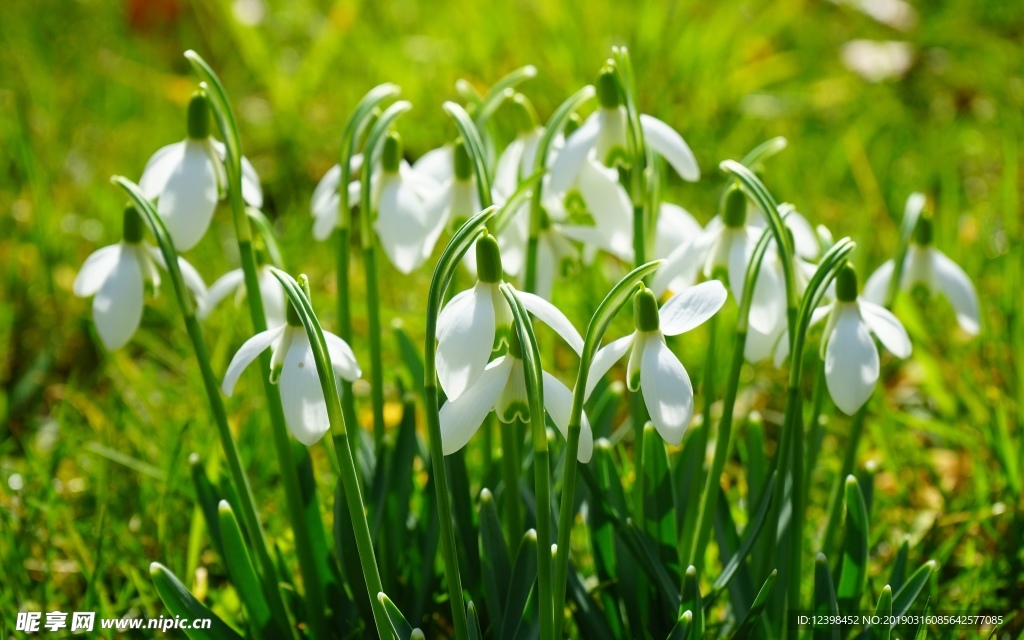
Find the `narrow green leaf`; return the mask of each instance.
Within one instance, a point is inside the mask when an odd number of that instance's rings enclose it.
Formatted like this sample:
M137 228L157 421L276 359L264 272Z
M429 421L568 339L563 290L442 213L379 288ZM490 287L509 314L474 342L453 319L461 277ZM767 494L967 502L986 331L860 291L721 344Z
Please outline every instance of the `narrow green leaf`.
M202 512L213 544L219 554L223 555L222 551L223 547L219 529L218 502L217 492L206 473L205 467L198 455L193 453L189 458L192 479L198 505Z
M760 170L764 162L786 148L789 143L785 137L779 136L761 143L749 152L742 158L741 163L755 172Z
M731 580L756 541L766 520L770 505L772 493L776 477L773 471L761 494L764 498L759 506L757 513L754 517L752 523L746 526L743 539L738 550L723 568L722 572L713 585L713 589L718 591L724 588Z
M704 612L697 571L695 566L691 565L687 568L683 578L680 609L682 615L690 614L686 626L688 631L692 629L692 638L702 638L704 630ZM682 620L682 616L676 626L677 630ZM687 637L684 633L680 638Z
M343 487L340 481L336 485L334 500L334 529L335 547L339 555L342 576L348 585L361 619L368 625L372 624L373 617L371 605L367 591L364 587L363 577L350 514L347 502L344 497Z
M904 615L910 608L916 599L924 589L932 575L937 569L937 563L933 560L927 562L911 575L906 582L896 593L893 598L892 608L894 617L898 617Z
M875 609L875 616L883 619L889 619L893 612L893 599L891 585L886 585L882 591ZM888 624L871 625L872 638L875 640L889 640L891 636L891 628Z
M567 577L567 587L569 595L576 604L573 614L578 629L580 637L595 640L613 640L624 637L620 619L617 610L618 605L606 606L603 612L596 604L594 595L588 592L582 578L577 571L571 568ZM607 592L602 589L602 594Z
M395 604L389 599L387 595L382 592L377 595L378 600L383 606L389 623L393 632L398 640L410 640L414 631L412 625L406 620L404 616Z
M478 535L470 491L470 479L465 457L467 449L463 449L445 457L444 462L451 485L452 504L458 544L460 572L465 582L466 588L470 593L475 592L480 582L480 559L478 545Z
M671 476L665 442L658 434L653 424L648 422L643 429L643 498L644 502L643 515L643 529L656 545L662 562L678 571L678 555L676 551L677 536L674 508L674 487Z
M473 602L469 601L467 605L467 624L470 636L470 640L482 640L484 638L476 608Z
M150 574L157 591L169 613L189 620L204 619L211 620L211 629L186 629L185 633L192 640L241 640L241 636L193 596L187 589L168 569L157 561L150 564Z
M393 331L398 348L398 352L404 366L409 375L418 394L422 398L425 392L423 383L424 377L424 368L422 358L419 351L408 335L400 324L396 323L393 326Z
M814 581L814 613L816 621L820 616L832 616L837 615L838 607L835 590L833 585L831 573L824 554L818 553L815 560ZM830 624L822 625L814 624L813 640L839 640L839 626Z
M481 492L479 502L481 567L482 586L489 619L496 622L502 620L504 613L504 601L511 574L511 564L497 507L490 491L485 488Z
M505 600L505 609L500 628L500 632L497 637L501 640L511 640L514 636L517 628L523 616L537 577L537 564L538 560L536 532L532 528L524 536L516 555L511 571L507 594Z
M749 610L732 637L733 640L744 640L752 635L755 631L760 618L769 600L778 574L777 570L773 570L759 592L750 610Z
M260 581L245 544L237 521L229 504L222 500L218 506L220 531L224 545L223 557L232 581L245 608L254 630L260 637L267 638L273 637L273 631L270 627L271 623L271 614L268 604L260 587Z
M692 623L693 615L691 611L687 610L680 615L674 627L673 627L666 640L689 640ZM700 638L701 636L695 632L693 635L694 638Z
M906 579L906 573L909 556L909 539L904 539L898 550L891 572L889 581L889 585L894 592L898 592L902 587Z
M846 516L842 558L836 592L839 609L846 611L856 610L866 585L868 553L868 517L865 503L858 482L853 475L847 477L845 487Z
M616 521L616 528L627 548L638 562L667 605L673 611L677 611L680 603L680 594L675 585L679 584L678 578L672 575L669 570L661 561L655 544L630 518L624 522Z

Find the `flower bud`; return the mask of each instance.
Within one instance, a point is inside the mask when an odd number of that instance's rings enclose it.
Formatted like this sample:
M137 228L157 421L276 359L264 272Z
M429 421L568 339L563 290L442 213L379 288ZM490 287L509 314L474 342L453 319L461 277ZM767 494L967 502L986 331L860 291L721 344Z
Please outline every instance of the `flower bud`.
M933 239L933 221L930 215L922 214L919 218L916 225L914 233L914 242L920 246L926 246L930 245Z
M204 91L197 90L193 95L189 103L187 116L188 132L188 137L197 140L203 140L209 137L209 101Z
M456 179L463 181L469 180L472 176L472 164L464 141L460 138L455 142L454 149L454 171Z
M480 282L495 284L501 282L503 272L499 246L494 236L486 233L476 241L476 254L478 278Z
M389 173L394 173L398 171L402 154L402 146L400 134L393 131L389 133L384 142L382 154L382 170Z
M615 76L615 71L613 67L605 65L600 72L595 86L598 100L602 108L614 109L620 106L622 102L618 82Z
M645 287L637 292L634 297L634 311L635 325L637 330L643 332L657 331L660 327L660 318L657 300L653 292L649 289Z
M740 228L745 225L747 205L746 197L739 185L733 184L726 193L724 206L723 221L726 226L732 228Z
M837 300L841 302L852 302L857 299L858 291L858 283L856 271L848 261L839 271L836 276L836 284L835 288Z
M124 207L123 220L123 240L128 243L136 244L142 241L144 230L144 224L141 217L133 204L129 203Z

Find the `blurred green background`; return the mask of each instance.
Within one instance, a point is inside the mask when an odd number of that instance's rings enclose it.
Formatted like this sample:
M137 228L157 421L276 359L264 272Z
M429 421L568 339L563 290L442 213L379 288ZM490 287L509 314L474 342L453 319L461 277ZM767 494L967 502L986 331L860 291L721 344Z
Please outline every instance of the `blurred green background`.
M1008 525L999 517L1014 506L1008 469L1020 469L1020 409L1024 397L1020 150L1024 99L1024 4L1017 2L915 1L916 20L895 27L878 22L851 4L822 1L730 2L427 2L10 0L0 10L0 618L8 625L16 611L101 607L116 614L161 611L145 569L156 558L181 573L201 547L193 521L186 456L217 454L200 383L170 294L147 307L142 328L128 348L106 354L93 336L89 301L73 298L70 284L88 253L119 239L123 195L107 181L115 173L136 179L155 149L185 137L184 107L196 83L181 52L194 48L219 71L239 115L244 148L262 177L268 205L294 269L309 272L326 327L333 326L331 249L312 243L308 201L314 185L337 156L342 127L354 103L373 85L392 80L416 108L399 125L412 158L454 136L441 101L458 98L453 85L462 77L481 90L516 66L535 64L540 75L521 87L545 119L566 96L591 80L615 43L629 45L636 66L642 107L683 132L705 173L698 185L674 185L671 198L707 222L723 182L716 166L772 136L786 136L791 146L771 162L766 181L778 200L792 202L810 219L858 241L857 265L871 270L894 249L903 200L913 191L926 192L937 219L936 243L972 275L981 295L985 334L972 342L955 332L948 308L925 313L908 302L898 308L915 342L915 355L890 382L890 394L913 408L872 423L864 457L879 460L879 538L923 537L942 564L941 591L947 601L1007 608L1020 591L1019 560L1002 552ZM256 418L260 399L230 402L269 532L289 545L272 452ZM872 83L849 69L840 53L845 43L859 39L906 42L913 59L903 76ZM234 265L230 219L222 209L209 236L188 256L209 282ZM385 321L399 316L419 335L423 289L386 270ZM248 330L246 313L226 308L207 330L218 372ZM228 592L214 603L222 610L238 608ZM356 335L365 334L362 311L356 307ZM1010 450L994 435L1000 427L1010 434ZM203 589L208 578L197 573L189 581ZM568 310L580 327L584 312Z

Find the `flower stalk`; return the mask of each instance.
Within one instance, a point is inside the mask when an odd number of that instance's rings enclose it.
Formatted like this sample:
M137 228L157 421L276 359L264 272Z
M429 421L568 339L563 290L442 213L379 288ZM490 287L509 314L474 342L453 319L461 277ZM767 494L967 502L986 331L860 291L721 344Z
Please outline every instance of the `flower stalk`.
M215 119L225 144L228 181L228 195L232 210L246 292L246 296L255 335L267 329L265 311L259 284L258 267L252 241L252 232L241 189L241 142L236 120L225 90L217 75L207 63L194 51L187 51L185 56L209 89ZM274 444L285 490L287 507L291 526L296 537L296 551L304 581L312 634L315 639L325 637L327 633L323 586L312 552L313 547L303 511L298 477L292 458L280 395L270 381L270 353L264 353L259 358L260 374L268 407Z

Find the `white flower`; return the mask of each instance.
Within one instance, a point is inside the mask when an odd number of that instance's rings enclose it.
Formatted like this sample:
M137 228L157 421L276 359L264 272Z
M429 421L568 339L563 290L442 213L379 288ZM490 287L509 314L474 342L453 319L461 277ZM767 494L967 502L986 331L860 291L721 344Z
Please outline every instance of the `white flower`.
M454 173L454 145L446 144L441 147L430 150L413 163L413 169L422 175L429 177L440 184L452 178Z
M338 193L341 176L341 169L340 164L336 164L327 171L315 188L311 200L311 212L314 218L313 233L315 240L322 241L327 239L339 223L339 217L340 197ZM359 180L354 178L348 185L348 201L350 208L358 205L361 190ZM362 154L356 154L350 160L350 170L352 176L356 176L362 168L363 161Z
M278 385L287 427L294 437L304 445L310 446L317 442L330 428L325 399L308 337L298 318L289 318L288 322L255 335L244 343L232 359L227 369L222 385L222 392L230 397L241 374L268 347L273 347L270 380ZM345 341L328 331L323 331L332 365L337 375L349 381L360 378L361 372L352 350Z
M980 316L978 299L974 286L963 269L931 244L931 219L921 217L914 241L909 244L899 283L900 290L908 291L919 285L923 286L930 295L941 295L949 301L955 313L959 325L967 334L976 335L980 332ZM894 268L894 260L888 260L873 273L864 286L863 297L877 304L883 303Z
M425 246L432 250L443 232L447 229L454 229L481 211L482 207L471 160L464 144L460 138L455 145L451 157L453 171L450 175L427 201L425 207L426 229ZM476 273L476 255L469 251L462 262L472 274Z
M590 395L600 379L617 361L630 352L627 368L627 386L632 391L642 390L645 403L657 431L665 441L674 446L680 444L692 417L694 406L692 385L683 365L667 346L665 336L675 336L694 329L715 314L723 305L728 295L724 287L719 281L709 281L689 288L669 299L659 310L655 296L650 289L643 289L634 296L636 330L633 334L614 341L599 350L595 356L589 373L586 394Z
M911 343L903 326L893 314L881 306L857 297L857 279L854 270L848 264L838 274L836 280L836 302L815 311L812 322L817 322L827 316L828 320L822 337L821 354L824 360L827 388L837 407L848 415L852 415L868 400L879 378L880 367L879 356L872 334L896 357L905 358L911 354Z
M97 250L87 258L73 284L73 292L80 297L93 297L93 318L102 342L108 350L116 350L128 342L139 327L143 311L145 294L157 296L160 277L155 265L167 268L159 249L142 242L142 221L134 207L128 206L124 214L124 238L121 242ZM179 267L186 285L199 301L205 297L206 289L201 276L187 261L179 257Z
M876 83L891 79L899 79L909 70L914 58L912 46L908 42L896 41L884 41L854 40L844 44L840 52L843 65L869 82Z
M585 121L583 125L570 136L554 161L551 171L551 188L556 192L565 192L585 167L588 158L592 158L605 167L614 167L618 158L625 157L627 146L627 116L612 69L606 67L600 74L596 85L600 108ZM640 118L640 124L646 144L665 159L682 178L688 181L699 180L700 174L695 157L681 136L667 124L651 116L643 114Z
M557 201L549 200L547 204L541 207L541 219L537 242L535 285L535 293L545 299L550 300L556 276L565 274L578 257L578 252L564 226L560 221L565 219L565 211ZM522 275L525 267L525 260L529 234L530 200L526 199L512 215L506 227L498 234L498 242L502 257L503 268L506 273L515 276Z
M156 200L158 214L162 217L178 252L193 248L205 234L211 222L217 203L226 187L225 152L224 145L210 137L208 106L206 96L198 92L190 101L188 113L188 135L184 141L162 147L148 161L139 184L148 198ZM244 156L241 160L242 176L242 196L248 204L258 208L262 206L263 198L258 176L249 161Z
M464 447L476 432L489 412L493 409L504 424L512 424L516 418L526 423L531 420L529 399L527 395L525 373L517 338L513 337L508 354L500 357L488 364L467 390L455 399L449 399L441 408L439 414L443 453L448 456ZM564 437L568 438L568 425L572 411L573 394L567 387L548 372L542 372L542 389L545 410ZM579 446L577 457L580 462L589 463L593 449L593 434L585 412L582 416Z
M279 281L272 274L268 266L264 265L258 268L257 275L267 326L274 327L281 325L286 321L286 295ZM244 280L244 273L242 269L236 269L226 273L213 283L205 295L199 302L197 317L201 320L205 320L219 303L229 295L234 293L236 305L241 303L246 294L246 288Z
M534 170L539 143L544 131L543 127L535 126L527 130L519 133L500 155L496 166L494 190L504 198L510 198L518 187L520 180L531 175Z
M507 342L512 322L512 314L507 302L499 289L502 271L500 253L496 239L486 234L477 241L476 252L479 270L479 278L475 286L454 296L439 314L437 325L437 373L442 389L450 400L456 399L470 387L484 371L493 351L499 349ZM555 330L578 354L582 352L583 340L579 333L558 309L539 296L519 291L519 298L527 310Z

